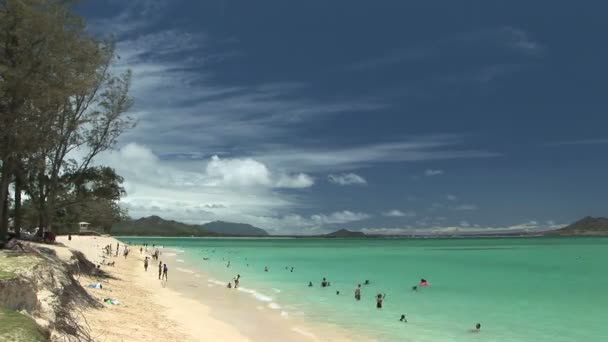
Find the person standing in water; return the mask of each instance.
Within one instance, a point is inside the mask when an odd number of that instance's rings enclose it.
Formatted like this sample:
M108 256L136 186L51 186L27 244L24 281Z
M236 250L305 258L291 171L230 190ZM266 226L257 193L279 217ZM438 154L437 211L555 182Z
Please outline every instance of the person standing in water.
M477 323L475 327L475 329L471 329L470 332L473 333L478 333L480 332L481 324L479 323Z
M402 314L400 320L400 322L404 322L406 323L408 322L406 318L406 315L404 314Z
M361 284L358 284L357 288L355 290L355 298L358 302L361 298Z
M376 298L377 303L376 305L377 309L381 309L383 305L383 301L386 295L378 294Z
M264 270L266 272L268 272L268 267L266 266Z

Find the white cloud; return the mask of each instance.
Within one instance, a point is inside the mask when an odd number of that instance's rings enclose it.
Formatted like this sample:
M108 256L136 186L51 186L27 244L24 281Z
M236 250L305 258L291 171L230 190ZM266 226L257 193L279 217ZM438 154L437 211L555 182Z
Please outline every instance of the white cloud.
M383 216L392 217L415 217L416 215L416 213L412 211L407 211L405 212L395 209L383 213Z
M264 164L249 158L243 159L232 159L222 160L217 155L212 157L206 168L206 173L210 180L208 185L219 186L257 186L255 185L267 186L271 186L271 177L270 172Z
M452 207L452 209L462 211L473 211L478 209L477 205L473 204L462 204L460 205L459 205Z
M356 221L364 220L371 217L369 214L358 212L354 212L347 210L336 212L328 215L321 214L313 215L312 214L311 219L321 225L326 224L333 224L346 223Z
M457 197L455 195L449 194L447 196L446 194L446 199L450 201L456 201L457 199Z
M343 185L357 185L367 184L367 181L362 177L361 176L354 173L346 173L342 174L336 174L338 175L330 174L328 177L329 181L336 184Z
M419 227L408 226L400 227L372 228L364 228L360 230L367 234L396 235L440 235L463 234L492 234L526 232L533 233L562 228L566 225L555 224L551 225L539 225L533 221L509 226L487 226L483 227L477 224L471 225L468 221L463 221L457 226L441 226Z
M312 186L314 183L314 179L311 177L303 173L301 173L294 175L289 175L283 174L279 179L276 186L282 188L304 188Z
M459 137L449 136L430 136L415 138L403 141L383 143L373 143L365 145L341 148L307 149L281 145L272 145L254 154L255 158L271 165L277 165L283 168L295 168L301 171L345 171L382 163L409 162L451 159L496 157L500 154L477 150L465 150L457 148L462 142ZM429 170L435 172L443 170Z
M275 176L271 169L262 163L251 158L222 158L215 156L205 161L195 160L171 160L161 159L146 146L130 143L117 151L102 154L96 163L114 167L118 173L124 177L128 195L121 200L121 205L129 209L131 216L136 218L156 214L168 219L197 223L220 219L238 222L254 223L263 221L259 217L282 215L288 215L296 205L295 197L287 193L274 191L279 187L299 188L312 185L312 180L304 174L287 175L277 171ZM309 218L309 224L302 227L311 227L318 223Z
M428 176L436 176L444 174L444 171L439 169L428 169L425 171L425 175Z

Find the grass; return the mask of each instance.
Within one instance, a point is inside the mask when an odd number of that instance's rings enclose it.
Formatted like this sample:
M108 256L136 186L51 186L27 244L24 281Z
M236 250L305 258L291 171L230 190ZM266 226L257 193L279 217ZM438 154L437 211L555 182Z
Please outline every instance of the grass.
M16 277L20 274L30 270L42 261L37 256L27 255L13 254L9 252L4 251L0 251L0 280L10 279Z
M50 341L46 335L33 319L18 312L9 310L0 307L0 341L23 342L43 342Z

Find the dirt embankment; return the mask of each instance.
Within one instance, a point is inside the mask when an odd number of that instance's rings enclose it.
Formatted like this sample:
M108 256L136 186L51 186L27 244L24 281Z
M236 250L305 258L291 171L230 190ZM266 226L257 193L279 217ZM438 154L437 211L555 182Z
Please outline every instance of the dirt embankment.
M93 275L103 278L103 273L98 271L95 266L80 253L71 251L66 248L51 247L35 244L25 244L21 248L5 251L0 251L0 307L11 312L18 312L33 319L37 323L36 340L85 341L92 341L90 330L81 318L83 310L103 305L90 296L82 287L76 279L81 275ZM7 319L8 315L1 315L0 320L0 326ZM4 331L5 335L12 331ZM0 341L4 337L0 335ZM22 340L28 340L25 336Z

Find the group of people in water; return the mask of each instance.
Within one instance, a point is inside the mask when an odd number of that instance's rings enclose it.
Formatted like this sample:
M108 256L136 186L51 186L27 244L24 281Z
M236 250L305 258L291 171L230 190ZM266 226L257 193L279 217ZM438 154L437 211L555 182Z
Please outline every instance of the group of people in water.
M412 291L417 292L422 288L430 287L429 281L422 277L417 284L411 287ZM376 308L378 309L382 309L387 296L386 293L379 293L375 296ZM230 289L234 288L235 289L239 287L240 283L241 275L237 273L237 276L227 283L226 287ZM159 279L163 279L167 279L167 265L165 264L161 268L162 262L159 262ZM362 296L362 284L358 284L354 291L354 298L357 302L361 300ZM324 276L320 283L321 288L331 287L331 282ZM398 322L407 323L408 321L406 314L401 314ZM480 332L481 324L477 323L474 329L468 331L474 333ZM290 270L290 272L294 272L294 267L286 266L284 270ZM364 280L363 285L369 285L371 284L370 280ZM144 266L147 271L148 256L144 262ZM264 266L264 272L269 272L269 266ZM307 287L312 287L314 286L312 281L310 281ZM229 260L226 265L228 269L231 265L231 263ZM158 258L158 250L154 255ZM340 295L340 291L336 291L336 295ZM204 260L210 260L207 256ZM225 261L224 257L221 261ZM246 267L250 267L248 263Z

